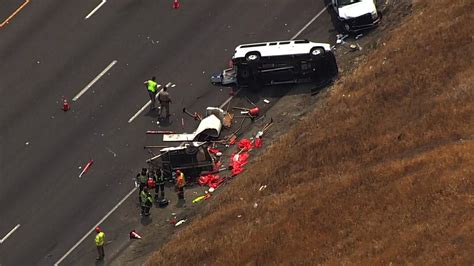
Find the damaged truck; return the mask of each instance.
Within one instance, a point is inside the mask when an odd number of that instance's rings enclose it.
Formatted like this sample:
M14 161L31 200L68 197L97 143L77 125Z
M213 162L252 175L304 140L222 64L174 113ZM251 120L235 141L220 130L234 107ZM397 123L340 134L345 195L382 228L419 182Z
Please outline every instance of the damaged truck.
M338 73L338 69L335 57L331 50L330 44L324 43L317 43L306 40L288 40L286 41L277 41L257 43L245 44L240 45L235 48L235 52L232 58L232 67L212 76L211 83L222 85L230 85L240 87L257 87L282 84L310 82L324 82L331 81Z
M378 25L381 19L381 15L377 10L374 0L332 0L332 5L340 23L340 31L346 33L356 33L360 31L372 28Z

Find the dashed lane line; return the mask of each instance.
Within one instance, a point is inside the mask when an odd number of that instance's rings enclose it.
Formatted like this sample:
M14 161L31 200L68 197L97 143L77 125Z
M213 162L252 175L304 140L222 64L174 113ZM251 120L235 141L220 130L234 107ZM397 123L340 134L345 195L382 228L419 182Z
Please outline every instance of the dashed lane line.
M102 5L103 5L108 1L106 0L102 0L101 3L98 4L84 19L86 20L92 16L96 11L102 7Z
M130 123L139 115L151 104L151 100L149 100L146 104L133 115L128 121L128 123ZM158 97L160 91L161 92L162 90L162 89L156 94L155 99ZM158 89L162 86L158 84L157 86L157 90Z
M2 244L17 230L20 226L20 224L18 224L9 232L1 239L0 240L0 244Z
M85 87L71 100L76 101L91 87L106 73L119 61L115 60L114 60L98 75Z

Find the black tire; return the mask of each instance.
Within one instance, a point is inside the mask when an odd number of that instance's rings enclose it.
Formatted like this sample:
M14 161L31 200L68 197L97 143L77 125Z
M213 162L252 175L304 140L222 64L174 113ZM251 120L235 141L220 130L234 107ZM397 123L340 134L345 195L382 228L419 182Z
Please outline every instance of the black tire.
M185 153L189 155L193 155L197 153L198 152L198 148L191 146L189 148L188 146L185 150Z
M250 52L246 54L245 58L248 63L258 62L259 61L261 57L260 53L256 52Z

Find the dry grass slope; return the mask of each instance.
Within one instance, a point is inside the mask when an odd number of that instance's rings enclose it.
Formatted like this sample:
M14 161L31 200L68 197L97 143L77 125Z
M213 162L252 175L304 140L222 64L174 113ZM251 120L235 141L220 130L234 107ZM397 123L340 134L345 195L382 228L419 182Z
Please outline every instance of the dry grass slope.
M319 264L385 264L389 263L440 264L474 264L474 141L474 73L472 62L474 52L472 42L474 3L470 0L417 1L413 15L350 76L340 81L332 89L324 104L270 148L263 156L213 200L205 212L148 260L149 265L204 265ZM269 186L261 192L257 190L263 183Z

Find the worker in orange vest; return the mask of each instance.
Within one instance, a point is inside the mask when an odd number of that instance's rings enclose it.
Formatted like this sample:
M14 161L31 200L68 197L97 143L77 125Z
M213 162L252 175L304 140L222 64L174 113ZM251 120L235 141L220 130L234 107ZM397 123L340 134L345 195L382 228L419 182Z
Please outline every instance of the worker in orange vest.
M184 178L184 173L180 170L178 169L176 172L177 177L176 178L176 185L177 189L178 199L184 199L184 186L186 185L185 176Z

